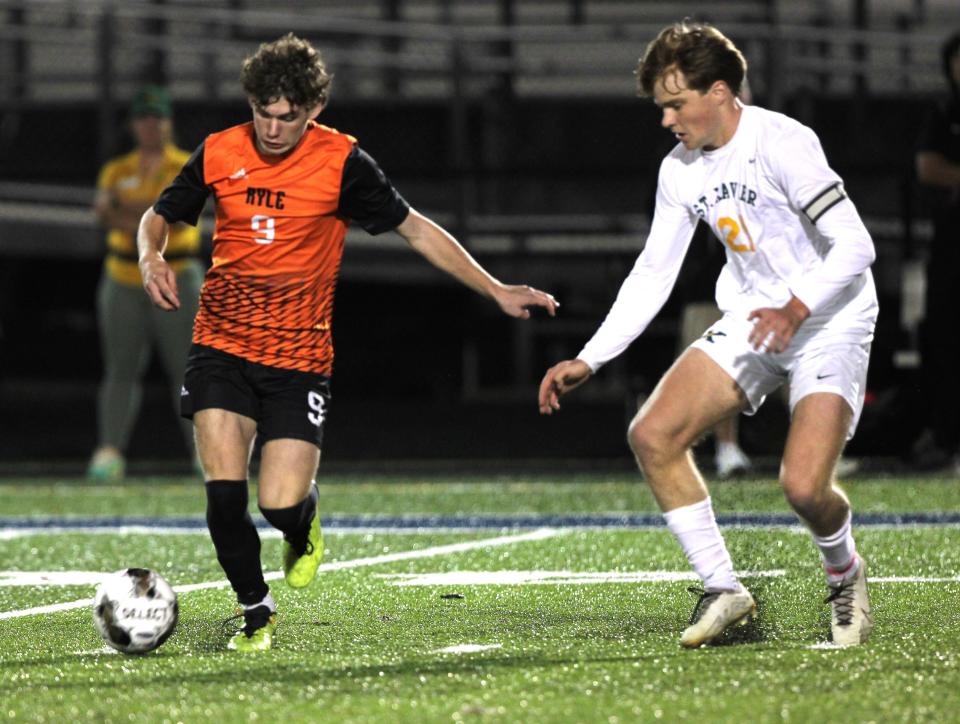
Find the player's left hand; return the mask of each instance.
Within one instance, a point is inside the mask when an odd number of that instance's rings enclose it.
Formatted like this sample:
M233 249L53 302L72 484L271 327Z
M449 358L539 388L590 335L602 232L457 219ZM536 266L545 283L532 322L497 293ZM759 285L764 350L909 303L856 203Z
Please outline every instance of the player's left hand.
M776 353L785 351L797 330L805 319L810 316L810 311L802 301L793 295L787 304L780 308L760 308L752 311L747 319L755 323L748 339L754 350L769 353Z
M544 309L549 316L555 316L556 310L560 305L552 295L525 285L502 285L493 294L496 302L505 313L516 318L529 319L531 315L529 307L536 307Z

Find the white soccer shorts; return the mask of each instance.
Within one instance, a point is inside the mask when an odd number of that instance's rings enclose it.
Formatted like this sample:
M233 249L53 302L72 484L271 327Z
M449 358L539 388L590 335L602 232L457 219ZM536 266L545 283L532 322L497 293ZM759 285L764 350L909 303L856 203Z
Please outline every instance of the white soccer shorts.
M744 414L753 415L768 395L785 383L790 383L789 405L791 414L799 400L813 393L824 392L836 394L844 399L853 412L847 439L852 438L861 415L865 396L870 343L822 339L810 329L803 329L804 334L794 338L785 352L773 353L753 350L748 340L752 327L752 322L726 314L690 346L702 350L736 381L747 397L748 407Z

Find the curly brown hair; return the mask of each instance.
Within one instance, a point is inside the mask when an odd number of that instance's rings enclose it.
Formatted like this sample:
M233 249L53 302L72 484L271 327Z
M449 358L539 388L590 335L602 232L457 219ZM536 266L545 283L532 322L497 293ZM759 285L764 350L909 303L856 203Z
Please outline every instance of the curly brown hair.
M717 81L725 81L734 96L739 93L746 74L747 63L743 55L729 39L718 30L710 25L683 21L664 28L648 46L637 67L638 95L652 98L657 80L670 70L678 70L683 73L689 88L704 93Z
M289 33L274 41L262 44L257 52L244 60L240 78L244 91L258 106L267 106L285 97L292 106L309 108L319 104L326 105L332 80L319 53L308 41Z

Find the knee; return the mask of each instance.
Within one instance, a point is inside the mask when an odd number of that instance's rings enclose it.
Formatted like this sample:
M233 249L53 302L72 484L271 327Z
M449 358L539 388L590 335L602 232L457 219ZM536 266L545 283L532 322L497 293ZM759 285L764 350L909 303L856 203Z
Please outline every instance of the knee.
M631 423L628 430L628 443L635 457L642 468L646 469L664 464L678 455L684 453L685 447L679 440L679 436L672 434L654 420L639 414Z
M827 489L829 485L825 485L813 475L781 470L781 484L788 502L795 511L802 517L809 520L815 518L825 505L828 499Z

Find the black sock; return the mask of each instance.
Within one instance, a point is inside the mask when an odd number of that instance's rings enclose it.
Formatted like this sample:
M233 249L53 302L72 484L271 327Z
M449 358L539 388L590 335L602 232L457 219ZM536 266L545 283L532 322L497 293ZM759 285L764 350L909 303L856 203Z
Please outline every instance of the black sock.
M317 508L317 490L315 485L311 485L311 489L305 499L291 507L270 509L259 506L265 519L274 527L281 531L294 550L301 554L305 551L311 522Z
M260 539L248 510L248 490L246 481L213 480L206 483L207 507L207 523L219 561L237 595L238 603L248 605L263 601L269 590L263 576L260 558Z

